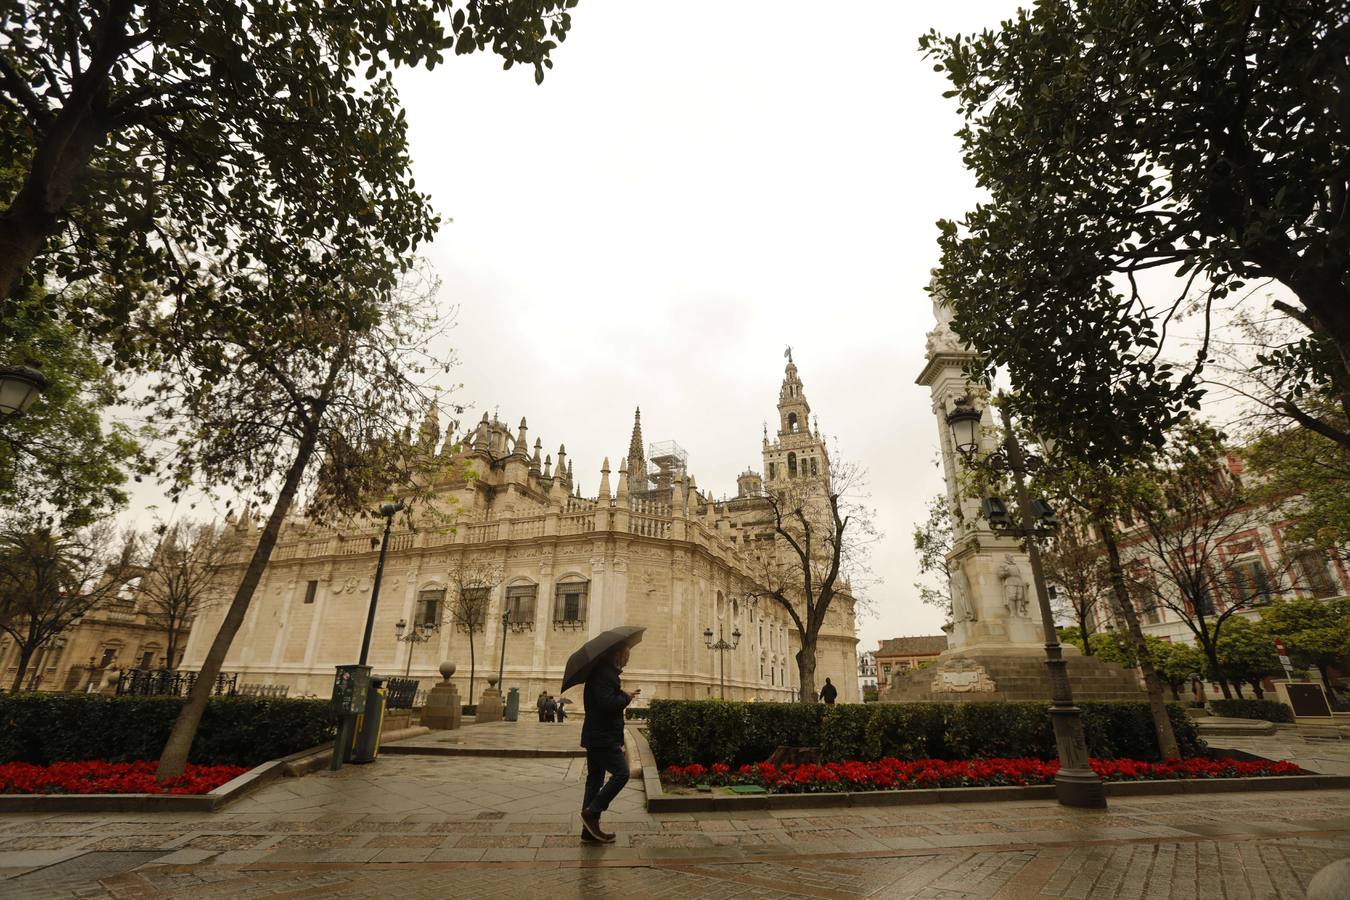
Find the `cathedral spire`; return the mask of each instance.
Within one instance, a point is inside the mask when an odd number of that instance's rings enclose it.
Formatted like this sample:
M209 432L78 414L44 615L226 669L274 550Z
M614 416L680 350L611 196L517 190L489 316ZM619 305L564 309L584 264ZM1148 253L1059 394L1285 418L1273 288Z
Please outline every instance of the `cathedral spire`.
M647 491L648 487L646 476L647 468L644 452L644 444L641 426L640 407L635 409L635 416L628 454L627 464L630 482L630 490L637 492Z

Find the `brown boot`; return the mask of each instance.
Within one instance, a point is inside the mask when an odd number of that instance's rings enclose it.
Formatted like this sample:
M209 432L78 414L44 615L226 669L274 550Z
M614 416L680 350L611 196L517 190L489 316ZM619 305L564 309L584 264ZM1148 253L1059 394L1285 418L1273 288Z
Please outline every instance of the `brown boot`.
M596 841L604 843L612 843L615 839L615 834L603 831L600 826L600 814L589 811L582 811L581 816L584 832Z

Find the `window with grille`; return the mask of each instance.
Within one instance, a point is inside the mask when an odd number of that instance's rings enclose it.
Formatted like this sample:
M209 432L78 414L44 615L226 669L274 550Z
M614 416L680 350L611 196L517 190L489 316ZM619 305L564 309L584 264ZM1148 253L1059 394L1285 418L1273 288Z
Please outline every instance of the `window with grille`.
M1298 587L1309 592L1317 599L1335 596L1339 593L1336 582L1330 571L1329 560L1323 552L1313 550L1299 552L1295 559L1295 573L1299 580Z
M306 604L311 604L315 602L318 584L318 580L311 580L307 582L303 603Z
M441 623L446 591L443 589L422 590L418 596L415 624L438 627Z
M533 628L535 616L538 586L534 584L521 584L509 586L506 591L505 606L511 625L517 628Z
M1250 558L1229 563L1230 592L1236 604L1254 604L1266 602L1272 592L1272 588L1268 574L1262 562L1256 558Z
M589 582L577 580L558 583L556 587L552 621L555 628L577 628L585 625Z
M482 630L486 619L490 588L484 586L460 587L459 606L455 611L456 627L462 631L472 630Z

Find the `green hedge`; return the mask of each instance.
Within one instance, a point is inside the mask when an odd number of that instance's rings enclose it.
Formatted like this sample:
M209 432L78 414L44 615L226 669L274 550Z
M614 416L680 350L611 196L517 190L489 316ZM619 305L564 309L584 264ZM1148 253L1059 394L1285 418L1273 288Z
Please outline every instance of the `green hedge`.
M184 700L170 697L130 697L29 693L0 696L0 762L19 761L42 764L58 761L98 760L117 761L158 759ZM337 723L326 700L238 697L212 699L207 706L189 758L193 763L254 765L332 740Z
M653 700L648 717L650 743L659 765L726 762L736 765L766 760L778 746L819 747L823 761L930 758L1029 757L1052 760L1057 752L1047 703L893 704L796 704ZM1155 760L1159 756L1147 703L1122 702L1082 702L1084 729L1092 757ZM1204 749L1194 723L1179 706L1169 704L1169 714L1183 756L1199 755Z
M1280 723L1295 723L1293 709L1283 702L1263 699L1216 699L1209 702L1210 708L1214 715L1221 717L1263 720Z

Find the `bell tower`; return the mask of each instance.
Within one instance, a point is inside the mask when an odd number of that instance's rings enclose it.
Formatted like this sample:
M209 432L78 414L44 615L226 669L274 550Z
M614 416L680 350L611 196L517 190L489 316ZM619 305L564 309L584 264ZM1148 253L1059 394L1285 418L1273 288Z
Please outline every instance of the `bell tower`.
M767 487L793 480L829 478L828 454L818 428L810 422L810 407L789 346L785 353L787 361L778 403L780 425L775 440L770 442L766 439L763 453L765 483Z

